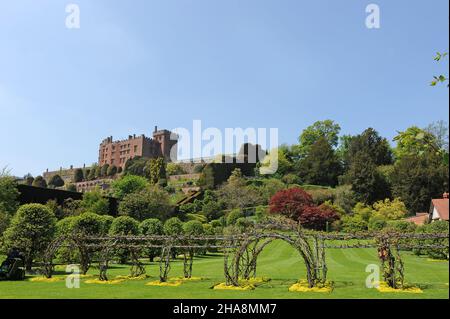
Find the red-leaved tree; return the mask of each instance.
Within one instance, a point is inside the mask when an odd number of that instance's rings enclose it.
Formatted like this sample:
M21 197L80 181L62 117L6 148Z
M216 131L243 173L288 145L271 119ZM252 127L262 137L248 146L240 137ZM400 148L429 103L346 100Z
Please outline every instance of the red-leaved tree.
M299 222L303 227L311 229L321 230L325 230L328 222L329 226L333 222L339 219L339 215L332 209L328 206L323 205L319 206L314 205L312 197L307 192L302 189L297 187L277 192L270 200L269 204L270 206L270 212L276 214L280 214Z
M302 226L309 229L322 230L326 230L328 222L328 226L329 225L340 218L336 212L330 208L324 205L317 207L318 206L313 206L305 208L301 215L299 217L299 221Z
M312 197L307 192L300 188L297 187L279 191L270 199L269 204L270 208L270 212L276 214L280 214L292 219L298 221L300 216L307 207L311 207L314 205Z

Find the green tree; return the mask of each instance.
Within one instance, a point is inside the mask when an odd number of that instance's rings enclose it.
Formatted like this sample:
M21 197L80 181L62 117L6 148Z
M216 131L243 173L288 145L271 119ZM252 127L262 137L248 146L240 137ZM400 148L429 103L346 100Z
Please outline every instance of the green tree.
M109 230L109 234L113 236L116 235L124 236L133 235L139 235L139 223L134 219L128 216L121 216L114 219ZM120 248L116 250L116 256L118 257L121 264L125 264L130 256L130 250L126 248Z
M308 154L302 159L301 159L299 164L300 170L300 176L304 183L309 184L328 186L335 187L338 183L338 177L342 172L341 164L334 150L325 137L320 137L314 144L310 146Z
M117 172L117 167L114 165L112 165L108 167L107 174L109 176L114 176Z
M430 133L425 130L421 129L416 126L413 126L402 132L398 132L397 136L393 140L397 142L397 146L395 149L395 154L398 159L400 159L405 156L411 155L416 156L421 156L425 155L430 152L435 152L436 154L440 154L441 150L438 144L436 137Z
M144 190L148 185L148 183L146 179L140 176L130 175L126 175L114 181L111 185L114 196L122 200L126 195Z
M167 163L166 168L167 174L168 176L175 175L186 174L186 172L183 167L179 164L171 162L169 163Z
M180 219L176 217L173 217L169 219L164 223L164 233L167 235L181 235L183 232L183 224L180 220Z
M391 164L393 160L393 156L391 148L388 141L384 138L380 136L378 132L371 128L368 128L362 133L347 139L348 144L347 149L344 153L344 160L346 168L350 167L353 161L357 158L358 154L363 153L367 155L367 156L375 166L386 165Z
M99 189L96 188L91 191L83 194L83 198L80 204L81 208L84 212L89 212L94 213L100 215L109 214L109 200L104 197Z
M332 147L336 147L338 143L340 128L338 124L331 120L326 120L322 121L317 121L312 125L303 130L303 131L299 138L299 142L300 144L298 150L301 157L305 156L309 153L311 146L317 142L320 138L324 138Z
M104 177L108 176L108 174L109 164L105 164L101 167L100 176Z
M168 193L163 189L157 186L154 186L137 193L132 193L125 196L119 204L119 213L122 215L130 216L139 221L142 221L149 218L157 218L163 220L167 218L173 207L172 207Z
M48 187L49 186L53 188L60 187L64 186L64 181L59 174L54 174L50 179L48 183Z
M73 182L75 183L82 182L84 179L84 174L82 169L80 168L76 168L78 169L75 169L74 173Z
M43 177L41 176L37 176L34 180L32 186L44 188L47 188L47 183Z
M381 173L377 169L377 167L370 156L366 153L361 152L356 154L352 161L350 168L347 174L352 186L352 190L355 195L355 199L366 204L371 204L378 200L390 197L390 188L387 182Z
M153 184L157 184L161 179L165 179L166 177L166 165L164 159L161 157L155 159L151 159L148 166L150 183Z
M25 185L32 186L33 180L34 182L34 177L29 173L24 176L25 184Z
M0 211L10 216L11 216L16 212L18 205L18 198L20 194L17 188L17 184L13 177L9 176L0 176Z
M387 220L396 220L404 218L407 214L407 209L404 203L398 198L391 200L388 197L387 199L378 201L372 205L376 215L381 216Z
M403 201L410 212L413 213L428 211L431 198L440 198L444 192L448 190L449 169L448 165L443 163L441 157L433 153L428 153L427 155L421 156L414 156L408 155L403 157L395 163L394 169L391 176L392 190L394 196L399 198Z
M148 236L160 236L164 235L164 227L161 221L157 219L153 218L149 219L147 219L141 222L139 226L139 230L141 235ZM161 249L159 248L148 248L147 250L146 248L146 253L149 258L150 262L153 262L155 257L160 255ZM159 241L155 241L155 243L159 243Z
M31 270L33 260L43 254L48 245L53 239L56 228L56 219L53 213L45 206L41 204L27 204L21 206L11 221L10 225L4 234L4 240L6 248L11 248L16 247L25 254L26 270Z

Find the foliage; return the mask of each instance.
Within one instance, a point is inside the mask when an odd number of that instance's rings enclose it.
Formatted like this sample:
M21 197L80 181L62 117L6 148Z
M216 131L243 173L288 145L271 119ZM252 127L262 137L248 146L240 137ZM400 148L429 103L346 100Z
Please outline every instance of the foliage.
M427 211L430 204L430 199L435 198L440 198L445 191L448 191L448 184L449 174L448 165L444 165L440 157L435 154L428 153L428 156L405 156L395 163L394 169L391 176L392 188L392 192L395 197L399 197L405 204L408 210L413 213Z
M131 217L127 216L121 216L114 219L109 230L109 235L139 235L139 224L136 220ZM116 250L115 254L119 259L120 263L125 263L129 259L130 253L129 249L122 248Z
M207 165L202 169L201 174L199 179L196 184L200 186L204 189L209 190L213 189L215 185L214 180L214 173L213 168L211 165ZM195 166L198 167L200 166Z
M356 200L363 202L367 204L371 204L378 200L390 197L390 188L385 178L377 169L377 167L368 153L358 152L352 160L350 168L347 174L352 186L352 191L354 192Z
M435 86L439 83L444 83L449 81L448 77L442 74L438 76L434 76L433 79L430 84L431 86ZM438 62L442 61L442 60L448 56L448 54L447 52L441 53L442 52L437 52L435 57L434 60ZM447 86L448 88L450 84L447 84Z
M346 167L349 167L358 156L362 153L366 155L365 157L370 159L375 166L388 165L392 163L393 155L388 141L380 136L379 133L372 128L368 128L359 135L348 137L346 143L348 144L347 148L343 153L343 158Z
M148 164L149 174L150 183L153 184L157 184L161 179L165 179L166 177L166 165L164 159L161 157L155 159L151 159Z
M84 193L82 201L80 203L80 208L85 212L89 212L101 215L108 214L109 212L109 200L104 197L99 189L95 187L92 191Z
M423 254L427 255L431 258L449 260L449 247L448 249L449 242L448 238L444 239L445 240L439 239L428 239L421 241L425 245L444 245L447 247L443 249L433 248L426 248L418 250L414 250L416 254ZM429 224L426 224L417 228L418 233L449 233L449 222L443 220L441 221L435 221Z
M105 164L101 167L100 176L105 177L109 174L107 174L109 169L109 164Z
M221 200L226 204L229 209L240 208L241 210L247 207L252 207L260 204L264 202L259 192L255 188L247 187L246 181L243 177L240 169L235 169L229 177L227 182L219 188L218 193Z
M43 177L41 176L37 176L34 180L32 186L44 188L47 188L47 183Z
M49 179L48 186L53 187L53 188L60 187L64 186L64 181L61 177L60 175L56 174Z
M356 215L354 216L346 216L342 217L342 231L350 233L355 232L366 231L368 228L368 222L364 220L361 216Z
M271 213L281 214L285 216L294 220L298 220L301 214L302 214L306 207L309 207L313 206L313 200L311 196L301 188L295 187L297 188L293 188L279 191L271 198L269 204Z
M198 221L192 220L193 221L189 221L183 224L183 233L188 236L196 236L203 235L204 233L204 228L202 223Z
M166 219L173 208L170 202L169 194L163 189L157 186L151 186L153 187L148 187L144 190L126 195L119 204L119 214L133 217L137 220L142 221L149 218L157 218L162 220Z
M25 254L27 269L30 270L32 263L35 258L43 253L53 238L56 227L56 219L54 215L46 206L39 204L28 204L20 206L13 218L9 227L4 233L4 240L6 248L11 248L15 247Z
M97 235L101 235L103 231L103 224L104 220L102 219L100 215L93 213L87 212L73 218L72 221L72 229L73 233L80 235L87 236Z
M347 214L351 213L353 208L354 207L356 203L355 196L354 192L352 190L351 185L342 185L337 187L336 187L334 191L334 200L333 202L344 209Z
M397 146L395 149L395 154L398 159L400 159L405 156L420 156L425 155L430 152L435 152L439 155L441 150L438 145L436 137L428 131L421 129L416 126L413 126L402 132L398 132L398 135L393 140L397 142Z
M134 218L127 216L121 216L114 219L111 225L109 232L110 235L138 235L139 233L139 223Z
M142 191L149 185L146 179L140 176L130 175L126 175L114 181L111 185L112 190L114 195L115 196L120 199L123 199L126 195Z
M237 220L240 218L244 217L244 215L240 209L235 209L228 213L226 221L227 226L231 226L235 225Z
M338 177L342 172L340 161L328 141L324 137L320 137L314 144L310 145L309 150L306 156L300 160L299 165L300 178L304 183L311 184L329 186L335 187L338 182Z
M334 222L339 219L339 215L332 209L326 205L319 206L309 206L305 207L303 211L299 217L299 221L302 226L309 229L322 230L328 230L328 227Z
M388 220L396 220L401 219L405 217L407 213L407 209L405 205L398 197L391 201L389 198L379 201L373 204L374 209L376 214L383 217Z
M310 150L312 145L316 143L319 139L323 139L332 147L337 146L338 141L338 137L340 130L340 126L331 120L326 120L322 121L318 121L313 124L305 129L303 131L299 138L299 142L300 144L298 149L299 153L302 157L307 155Z
M171 162L166 164L166 171L168 176L177 175L186 174L186 172L183 167L179 164Z
M149 236L154 235L163 235L164 233L164 227L161 221L157 219L151 218L153 219L147 219L141 222L139 226L139 230L140 234ZM154 258L159 255L160 255L160 248L148 248L145 252L149 258L152 263L154 259Z
M75 169L74 173L73 182L75 183L82 182L85 177L84 176L83 170L80 168L76 168L78 169Z
M110 176L114 176L117 172L117 167L114 165L112 165L108 167L107 171L107 175Z
M164 227L164 233L167 235L179 235L183 233L183 224L180 220L180 219L176 217L172 217L165 222Z
M7 176L0 176L0 212L6 215L11 216L16 212L18 206L18 202L19 192L17 189L17 184L13 177Z

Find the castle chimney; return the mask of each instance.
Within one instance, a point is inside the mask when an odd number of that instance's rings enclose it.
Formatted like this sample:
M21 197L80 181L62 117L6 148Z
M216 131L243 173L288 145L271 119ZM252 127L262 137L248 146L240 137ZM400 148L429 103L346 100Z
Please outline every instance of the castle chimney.
M156 133L158 129L157 126L155 126L154 131Z
M445 192L443 195L444 200L445 199L448 199L449 197L449 193Z
M73 169L73 165L70 165L70 169L72 170Z

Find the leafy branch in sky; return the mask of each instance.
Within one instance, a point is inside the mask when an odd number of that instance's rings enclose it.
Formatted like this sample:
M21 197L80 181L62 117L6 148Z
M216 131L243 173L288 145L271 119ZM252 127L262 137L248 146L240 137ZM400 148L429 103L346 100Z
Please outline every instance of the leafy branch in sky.
M440 76L436 76L432 77L434 78L431 82L430 86L435 86L439 83L443 83L448 82L448 78L447 77L443 75L438 75ZM435 57L434 60L438 62L440 62L440 61L448 56L448 54L447 52L443 53L437 52ZM449 87L449 84L447 84L447 87Z

